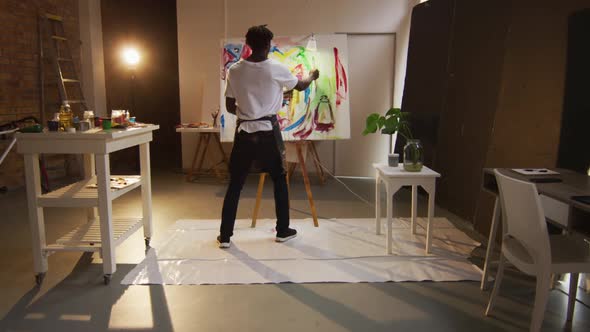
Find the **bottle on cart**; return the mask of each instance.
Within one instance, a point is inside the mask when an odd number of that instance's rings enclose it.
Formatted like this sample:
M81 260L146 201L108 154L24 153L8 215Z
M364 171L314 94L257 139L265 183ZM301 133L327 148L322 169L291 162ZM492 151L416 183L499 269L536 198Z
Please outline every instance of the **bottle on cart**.
M71 110L69 104L65 104L60 107L59 116L59 123L60 131L67 131L68 128L73 128L73 115Z
M94 112L91 110L86 110L88 111L84 111L83 116L84 121L88 122L89 124L89 129L90 129L94 128L95 124L95 119Z

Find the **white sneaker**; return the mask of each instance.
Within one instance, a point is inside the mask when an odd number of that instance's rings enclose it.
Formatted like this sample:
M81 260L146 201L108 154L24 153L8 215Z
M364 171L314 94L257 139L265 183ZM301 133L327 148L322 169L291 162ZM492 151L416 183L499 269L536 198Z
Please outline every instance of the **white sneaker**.
M230 248L231 244L231 241L228 239L227 241L223 240L222 242L221 236L218 236L217 238L217 242L219 246L219 248L226 249L226 248Z
M278 242L285 242L297 236L297 231L294 229L288 228L288 229L282 232L277 232L276 238L275 241Z

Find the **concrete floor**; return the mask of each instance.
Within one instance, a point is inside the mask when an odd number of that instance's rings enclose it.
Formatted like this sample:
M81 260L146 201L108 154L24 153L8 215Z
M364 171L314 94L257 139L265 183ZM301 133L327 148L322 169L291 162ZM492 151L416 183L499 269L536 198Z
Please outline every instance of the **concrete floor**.
M0 331L306 331L524 331L528 329L534 294L534 280L512 270L507 272L493 318L483 316L489 293L480 291L478 282L335 283L305 284L199 286L122 286L119 281L144 257L144 246L141 231L135 234L117 249L118 270L109 286L102 285L102 267L98 256L75 253L61 253L50 256L48 272L42 287L35 287L24 189L0 195L0 318ZM153 209L156 237L177 220L183 218L201 219L219 218L225 185L214 179L203 179L195 183L186 183L182 175L169 172L153 172ZM313 185L312 190L320 217L373 217L374 208L356 198L332 179L325 186ZM556 289L551 294L544 321L544 331L589 331L590 325L590 296L580 291L572 327L565 326L566 295ZM46 209L46 231L49 244L84 219L84 211L73 209ZM140 215L140 196L137 190L117 200L114 205L114 214L118 216ZM292 218L306 218L308 207L304 189L299 178L292 185ZM244 190L238 214L238 218L248 218L253 208L257 178L251 178ZM351 188L369 201L374 201L374 182L369 180L345 180ZM260 217L272 218L274 213L271 184L267 183ZM398 196L395 215L402 216L409 215L409 193L403 190ZM448 218L475 238L480 240L461 219L437 207L436 215ZM472 261L481 266L482 247L472 253ZM425 199L421 198L420 210L424 213Z

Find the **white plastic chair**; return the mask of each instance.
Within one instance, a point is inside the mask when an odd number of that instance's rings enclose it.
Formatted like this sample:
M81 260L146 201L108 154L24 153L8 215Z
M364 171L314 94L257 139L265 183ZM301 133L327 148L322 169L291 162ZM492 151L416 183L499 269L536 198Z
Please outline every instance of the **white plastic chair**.
M536 291L530 331L539 331L542 324L551 284L551 274L571 273L567 318L568 322L572 320L578 281L578 273L590 272L590 248L581 237L566 235L549 235L539 195L535 184L514 179L504 175L495 169L495 174L499 188L502 211L503 232L500 262L498 268L496 279L485 314L489 315L494 305L503 275L506 259L526 274L536 276Z

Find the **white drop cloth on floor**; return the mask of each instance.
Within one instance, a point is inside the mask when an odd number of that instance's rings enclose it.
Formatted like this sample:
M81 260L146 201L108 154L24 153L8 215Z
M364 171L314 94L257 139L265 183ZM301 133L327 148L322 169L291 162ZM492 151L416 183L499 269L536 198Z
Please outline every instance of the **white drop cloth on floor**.
M224 250L218 248L216 241L220 220L179 220L169 231L154 242L144 261L137 265L123 280L122 284L244 284L292 282L296 283L313 282L358 282L421 281L426 280L441 281L479 280L482 272L466 259L478 244L444 218L435 218L431 255L424 256L425 219L418 219L418 234L414 235L410 233L409 221L405 219L394 219L393 242L393 255L385 255L385 228L382 235L376 235L374 219L320 219L320 228L313 227L312 219L292 220L291 226L299 231L298 237L285 243L274 243L274 220L259 220L256 228L250 228L250 220L237 220L231 248Z

